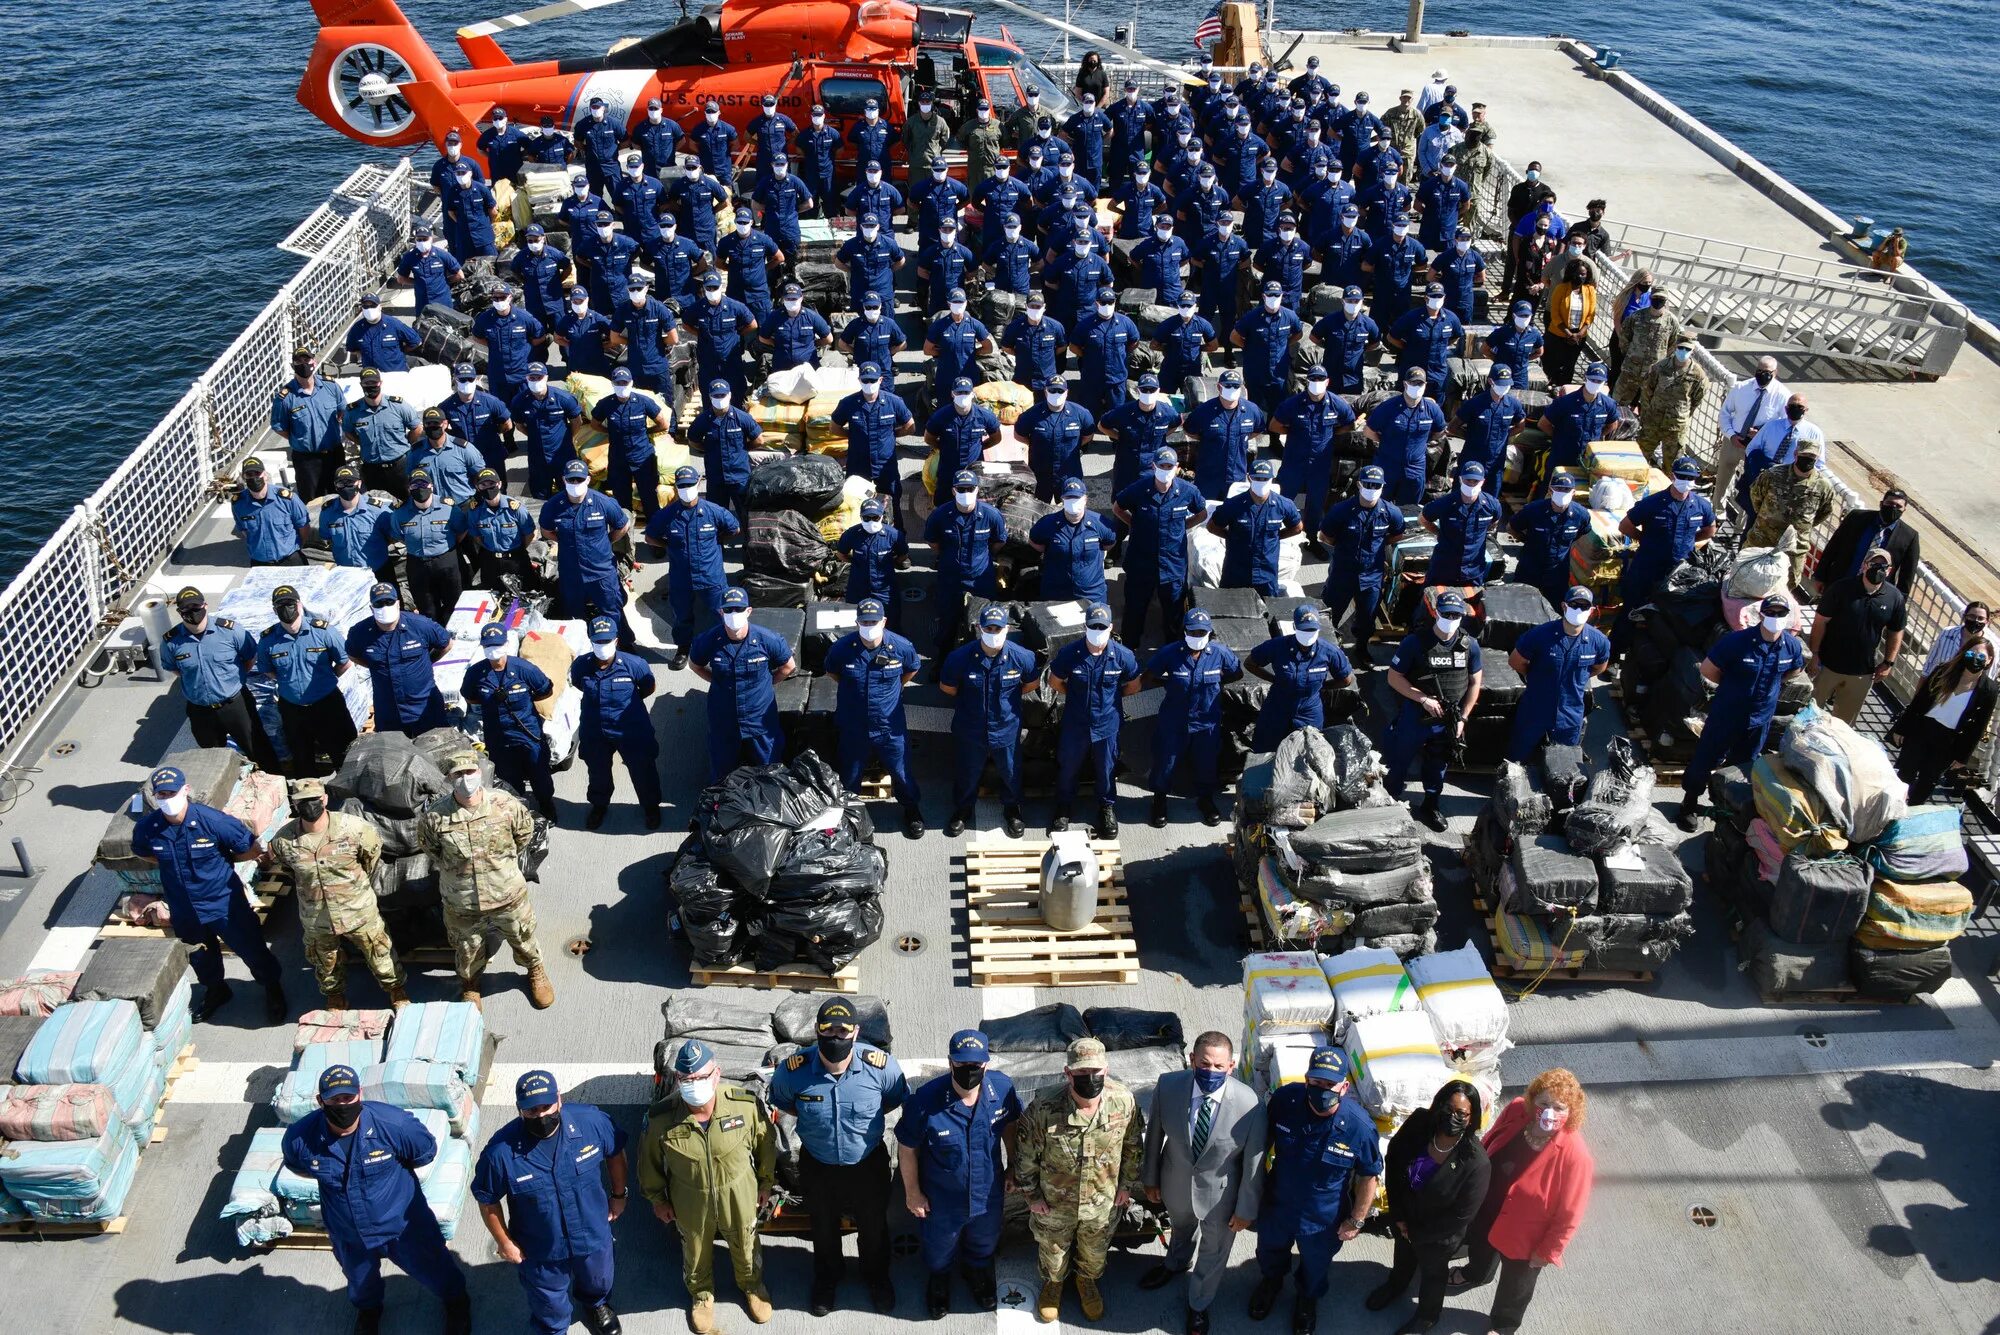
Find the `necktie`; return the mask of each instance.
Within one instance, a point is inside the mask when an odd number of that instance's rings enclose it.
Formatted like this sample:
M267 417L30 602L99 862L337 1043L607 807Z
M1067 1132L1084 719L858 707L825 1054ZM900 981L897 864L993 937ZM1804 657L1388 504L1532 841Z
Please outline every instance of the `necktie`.
M1198 1110L1193 1130L1191 1151L1192 1157L1198 1159L1204 1150L1211 1132L1214 1107L1214 1097L1204 1097Z

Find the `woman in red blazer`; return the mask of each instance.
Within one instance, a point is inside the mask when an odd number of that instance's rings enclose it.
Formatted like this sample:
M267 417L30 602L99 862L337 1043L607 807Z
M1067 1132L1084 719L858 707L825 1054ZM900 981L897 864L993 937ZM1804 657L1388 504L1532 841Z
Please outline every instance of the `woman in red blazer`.
M1572 1072L1557 1067L1542 1074L1500 1113L1484 1140L1491 1164L1491 1186L1470 1232L1468 1263L1451 1274L1448 1287L1459 1289L1486 1284L1498 1269L1499 1281L1489 1318L1490 1335L1511 1335L1519 1328L1543 1267L1560 1264L1563 1253L1580 1222L1591 1192L1595 1165L1581 1135L1587 1109L1587 1097Z

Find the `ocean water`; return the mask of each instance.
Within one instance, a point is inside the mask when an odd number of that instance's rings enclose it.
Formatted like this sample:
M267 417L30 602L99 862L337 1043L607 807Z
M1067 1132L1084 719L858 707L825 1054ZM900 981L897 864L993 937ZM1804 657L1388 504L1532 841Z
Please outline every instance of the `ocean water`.
M370 150L327 129L293 99L317 27L305 0L201 0L175 7L109 0L86 6L17 0L7 8L16 51L0 81L0 122L9 128L13 214L0 280L0 578L11 577L67 513L122 459L300 263L273 247ZM1909 230L1914 261L1982 312L2000 312L2000 194L1982 121L2000 98L2000 9L1989 0L1607 0L1562 17L1466 0L1432 0L1426 25L1435 31L1567 32L1623 51L1627 67L1844 215L1861 211ZM520 59L595 50L671 20L672 7L642 1L532 28L504 43ZM1402 27L1402 4L1285 3L1277 7L1280 27ZM1154 0L1143 8L1142 45L1177 59L1208 0ZM452 29L504 9L406 0L405 12L453 64ZM1110 0L1082 0L1077 21L1107 31L1139 8ZM1008 20L1034 54L1042 49L1023 20Z

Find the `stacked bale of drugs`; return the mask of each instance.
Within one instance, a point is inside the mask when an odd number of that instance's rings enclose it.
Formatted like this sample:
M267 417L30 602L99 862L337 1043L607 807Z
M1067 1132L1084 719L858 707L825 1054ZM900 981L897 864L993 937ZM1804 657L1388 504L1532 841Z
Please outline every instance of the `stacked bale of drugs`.
M1295 893L1349 919L1346 928L1325 946L1340 951L1358 946L1391 950L1404 960L1428 953L1436 947L1435 925L1439 911L1433 892L1431 867L1424 852L1422 831L1402 804L1369 804L1333 811L1304 829L1273 837L1292 857L1280 859L1281 872L1297 862Z
M761 464L754 469L744 496L748 515L744 546L744 576L759 576L751 605L802 607L837 573L831 546L818 524L840 507L845 496L846 473L840 462L820 454L787 455Z
M1244 959L1244 1033L1239 1048L1239 1074L1263 1096L1287 1083L1303 1079L1312 1050L1332 1043L1339 1007L1316 955L1309 951L1253 953Z

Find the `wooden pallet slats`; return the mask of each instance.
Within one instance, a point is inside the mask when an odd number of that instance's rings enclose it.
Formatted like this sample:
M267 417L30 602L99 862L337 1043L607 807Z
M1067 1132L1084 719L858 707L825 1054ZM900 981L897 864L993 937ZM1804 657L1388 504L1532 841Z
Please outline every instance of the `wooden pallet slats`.
M752 987L777 990L824 991L857 995L860 990L857 965L849 964L831 975L801 963L762 970L746 965L737 965L722 969L690 968L694 984Z
M967 913L967 945L973 986L1059 986L1124 985L1137 982L1139 961L1125 885L1122 854L1116 841L1092 839L1088 844L1099 860L1100 878L1097 914L1093 922L1074 932L1058 932L1042 922L1039 909L1040 865L1048 840L995 842L969 845L963 856Z

